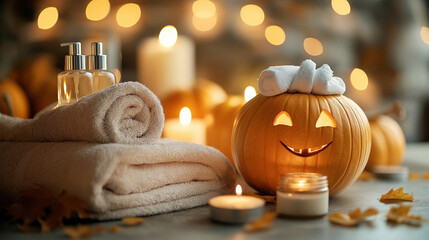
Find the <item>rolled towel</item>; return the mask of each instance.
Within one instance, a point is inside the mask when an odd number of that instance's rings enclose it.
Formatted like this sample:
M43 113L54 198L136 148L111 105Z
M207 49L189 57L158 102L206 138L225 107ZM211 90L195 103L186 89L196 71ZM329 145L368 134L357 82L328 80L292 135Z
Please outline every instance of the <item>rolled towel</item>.
M164 118L162 107L159 100L150 90L140 83L134 82L128 82L115 85L93 94L84 97L72 105L63 106L50 111L47 111L32 119L22 119L9 117L5 115L0 115L0 141L80 141L104 143L121 143L132 144L153 143L159 139L162 133Z
M345 84L341 78L335 77L333 76L333 72L327 64L325 64L316 70L316 65L313 61L308 59L302 62L301 66L291 66L287 65L281 66L272 66L263 71L262 72L258 80L258 86L262 95L267 96L273 96L281 94L285 92L292 93L299 93L323 95L330 95L343 94L346 89Z
M216 195L223 194L231 190L235 182L235 174L229 160L221 153L213 148L186 142L180 142L163 139L153 145L100 144L77 142L0 142L0 196L13 200L17 192L35 187L35 183L59 193L63 190L68 194L77 197L83 201L91 213L91 217L97 219L115 219L127 216L139 216L150 215L185 209L207 204L208 199Z

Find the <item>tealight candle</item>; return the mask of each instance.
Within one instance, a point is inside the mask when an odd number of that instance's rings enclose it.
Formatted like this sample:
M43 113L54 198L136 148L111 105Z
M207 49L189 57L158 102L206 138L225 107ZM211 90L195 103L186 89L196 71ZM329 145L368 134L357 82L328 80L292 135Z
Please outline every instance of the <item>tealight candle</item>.
M242 196L242 189L240 185L237 185L236 190L236 195L228 195L218 196L211 199L209 201L211 216L212 219L219 222L239 224L240 223L246 223L254 221L258 219L263 215L264 209L265 201L259 198L254 197L250 196Z
M277 192L277 199L276 203L277 211L280 215L295 217L303 217L305 218L320 217L327 214L328 210L329 196L327 177L317 173L290 173L281 176Z

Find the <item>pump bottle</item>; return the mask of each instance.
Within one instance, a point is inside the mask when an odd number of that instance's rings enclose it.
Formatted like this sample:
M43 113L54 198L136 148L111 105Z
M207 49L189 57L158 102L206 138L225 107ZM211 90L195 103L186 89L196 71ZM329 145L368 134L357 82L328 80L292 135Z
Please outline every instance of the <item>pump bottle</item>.
M93 84L92 77L92 73L86 70L86 56L81 54L81 42L70 42L68 43L62 43L61 46L69 46L69 55L65 55L65 71L58 74L58 105L56 106L70 105L74 103L83 97L92 93Z
M107 56L103 55L102 44L101 42L91 42L91 54L88 60L88 69L92 72L93 76L93 91L94 93L99 91L110 86L114 85L116 81L115 76L112 72L107 71Z

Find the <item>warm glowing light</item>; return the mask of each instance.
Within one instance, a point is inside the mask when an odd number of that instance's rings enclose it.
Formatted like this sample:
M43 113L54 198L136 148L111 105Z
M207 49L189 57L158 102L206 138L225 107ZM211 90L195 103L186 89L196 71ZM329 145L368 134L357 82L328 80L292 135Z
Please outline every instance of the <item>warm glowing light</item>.
M259 6L253 4L249 4L241 8L240 15L243 22L251 26L257 26L263 23L265 17L264 12Z
M64 94L66 98L68 104L69 102L70 104L71 94L72 93L68 93L67 90L67 86L65 80L63 83Z
M241 196L242 194L242 188L240 184L239 183L236 187L235 191L236 193L236 195Z
M193 16L192 21L194 28L202 32L206 32L212 29L216 26L217 22L217 17L215 14L215 16L208 18L200 18L196 16Z
M114 70L113 68L113 72L115 76L116 83L119 83L121 79L121 73L119 69L115 68Z
M421 38L424 43L429 45L429 28L424 26L421 29L420 33L421 37Z
M187 107L183 107L180 112L179 117L180 123L183 125L189 125L192 119L192 115L190 109Z
M128 28L134 26L139 20L141 16L141 10L138 4L132 3L127 3L120 7L117 12L116 17L117 22L119 26L126 28Z
M293 124L290 116L287 112L283 111L281 111L276 117L274 121L273 126L282 125L289 126L293 126Z
M321 42L317 39L313 38L306 38L303 43L304 49L309 55L314 56L318 56L322 54L323 52L323 46Z
M40 13L38 17L38 27L41 29L46 30L51 28L57 23L58 19L58 10L54 7L48 7L43 10Z
M214 3L209 0L198 0L194 2L192 6L192 10L195 17L205 19L214 17L216 13L216 7Z
M175 27L170 25L167 26L165 26L160 32L159 37L159 41L163 47L170 47L174 45L178 38L178 33Z
M322 111L316 123L316 128L325 127L331 127L336 128L337 125L335 120L331 114L326 110L322 110Z
M350 13L351 9L349 2L346 0L331 0L331 5L333 9L337 14L342 15L347 15Z
M256 96L256 92L254 87L250 86L246 87L246 88L244 92L244 97L246 102L250 100Z
M98 21L104 19L108 14L110 10L110 2L107 0L93 0L89 2L86 8L86 18L92 21Z
M357 90L362 91L368 88L368 76L362 69L356 68L351 72L350 79L351 83L353 87Z
M272 44L273 45L279 45L283 44L286 38L286 35L284 31L281 27L274 25L267 27L265 31L265 36L268 42Z

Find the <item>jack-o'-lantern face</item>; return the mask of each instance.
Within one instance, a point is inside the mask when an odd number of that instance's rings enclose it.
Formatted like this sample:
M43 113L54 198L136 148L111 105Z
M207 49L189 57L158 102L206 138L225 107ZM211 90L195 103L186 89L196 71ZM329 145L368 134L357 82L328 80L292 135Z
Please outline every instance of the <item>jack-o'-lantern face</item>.
M292 147L285 144L284 140L280 140L280 144L287 150L293 154L302 157L307 157L312 156L321 152L327 148L332 144L332 140L328 142L318 146L309 147L305 148ZM314 127L317 128L327 127L336 128L336 122L332 115L325 109L321 111L321 112L316 122ZM273 126L284 126L293 127L293 122L289 114L285 111L280 111L277 115L273 123Z

